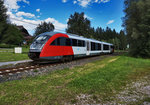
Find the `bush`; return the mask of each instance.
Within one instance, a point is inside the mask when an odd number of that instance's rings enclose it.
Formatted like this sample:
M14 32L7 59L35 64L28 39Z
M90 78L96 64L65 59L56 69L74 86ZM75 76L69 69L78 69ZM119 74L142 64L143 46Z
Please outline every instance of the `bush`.
M18 46L16 45L4 44L0 44L0 48L13 48Z

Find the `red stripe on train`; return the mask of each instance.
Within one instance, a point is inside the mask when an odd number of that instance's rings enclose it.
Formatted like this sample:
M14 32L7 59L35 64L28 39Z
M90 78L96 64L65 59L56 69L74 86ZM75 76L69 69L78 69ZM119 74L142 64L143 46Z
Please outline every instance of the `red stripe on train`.
M69 38L68 35L60 33L53 35L46 43L43 48L40 54L40 57L44 57L57 56L71 55L75 54L73 52L72 46L60 46L50 45L56 38L60 37L64 37Z

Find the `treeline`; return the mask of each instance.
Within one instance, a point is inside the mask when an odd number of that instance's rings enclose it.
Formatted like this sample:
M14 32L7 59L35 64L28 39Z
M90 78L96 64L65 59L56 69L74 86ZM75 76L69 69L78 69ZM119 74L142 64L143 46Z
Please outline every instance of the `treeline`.
M125 16L123 19L123 25L125 28L125 33L122 29L120 32L116 32L116 30L114 29L110 29L108 26L105 30L100 27L95 28L91 27L91 21L86 18L84 13L79 13L75 12L74 14L70 15L69 19L67 23L67 27L66 31L67 33L71 33L83 36L89 38L97 39L98 40L112 43L115 47L115 49L125 50L127 46L128 43L129 45L129 53L131 56L140 57L150 57L150 0L124 0L125 8L124 7ZM6 14L7 9L5 8L3 0L0 0L0 43L20 45L21 44L23 40L23 36L19 30L17 29L15 25L9 23L8 21L8 17ZM53 24L52 23L48 23L42 22L44 23L39 24L36 29L35 31L35 35L42 33L46 31L53 31L55 28Z
M91 22L86 17L85 19L85 15L82 11L82 13L79 13L75 12L72 16L71 14L68 22L68 26L66 30L66 32L75 34L80 35L85 37L90 38L96 39L102 41L113 43L115 47L115 49L125 50L127 42L126 41L126 37L123 31L120 31L120 33L117 33L114 28L113 30L108 27L105 29L101 29L103 28L99 27L95 29L92 27L91 26ZM8 17L6 13L7 11L7 9L5 8L3 0L0 0L0 36L0 45L1 43L8 44L16 45L20 45L23 43L24 37L20 30L14 25L9 23L8 21ZM50 23L43 22L36 27L34 35L38 35L41 33L49 31L53 31L55 28L53 24L49 22Z
M97 39L98 40L108 42L114 44L115 48L115 49L120 50L125 50L127 46L127 39L125 34L124 31L121 30L118 34L114 28L112 31L112 29L108 27L105 29L100 28L102 27L97 27L96 29L92 27L91 28L90 19L89 21L86 17L85 19L85 15L82 11L82 13L78 13L76 12L72 15L71 15L69 19L67 25L68 23L68 26L66 30L67 33L71 33L83 36L89 38Z
M9 23L7 19L8 19L8 16L6 14L7 9L5 8L3 0L0 0L0 43L11 44L15 45L19 45L21 44L23 40L23 36L20 31L19 31L15 25Z

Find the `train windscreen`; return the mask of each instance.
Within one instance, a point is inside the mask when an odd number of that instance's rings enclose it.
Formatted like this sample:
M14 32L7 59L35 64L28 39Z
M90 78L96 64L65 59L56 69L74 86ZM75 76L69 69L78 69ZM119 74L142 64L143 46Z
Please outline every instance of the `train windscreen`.
M43 36L38 36L34 41L34 42L42 44L46 42L44 41L46 41L51 37L47 35L41 35Z
M41 35L43 36L37 36L34 40L30 47L30 49L42 49L42 48L47 41L51 36L45 35Z

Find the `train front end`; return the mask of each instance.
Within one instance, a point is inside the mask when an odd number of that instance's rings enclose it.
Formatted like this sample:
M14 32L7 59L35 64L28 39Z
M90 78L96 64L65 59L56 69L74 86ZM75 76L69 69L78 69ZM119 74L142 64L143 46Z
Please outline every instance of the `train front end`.
M42 50L42 49L48 40L49 40L51 36L42 34L40 35L39 35L35 38L30 46L30 49L28 55L30 59L35 60L40 60L40 54Z

